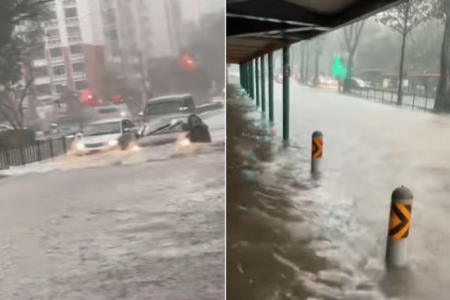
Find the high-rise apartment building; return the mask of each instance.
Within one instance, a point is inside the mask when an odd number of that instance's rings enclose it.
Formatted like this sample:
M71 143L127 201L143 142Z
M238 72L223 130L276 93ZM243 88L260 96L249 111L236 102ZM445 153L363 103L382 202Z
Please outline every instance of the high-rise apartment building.
M128 82L135 86L142 85L142 76L145 76L146 62L151 58L179 56L178 36L180 25L179 9L178 0L100 0L105 39L107 67L116 71L124 75Z
M54 0L48 4L52 17L44 24L45 34L39 51L35 51L32 56L32 62L35 77L34 88L37 106L53 105L54 101L59 99L61 93L67 90L78 91L89 88L98 89L100 75L104 68L105 61L104 54L104 37L101 28L100 8L97 0Z

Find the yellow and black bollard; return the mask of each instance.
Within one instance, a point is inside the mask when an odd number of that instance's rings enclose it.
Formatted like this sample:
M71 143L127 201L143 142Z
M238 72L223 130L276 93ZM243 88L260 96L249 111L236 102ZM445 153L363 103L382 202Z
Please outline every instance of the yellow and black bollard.
M412 192L406 187L402 186L394 190L392 194L391 206L389 222L389 226L386 256L386 262L388 267L393 267L397 268L406 266L407 262L407 246L406 242L409 234L411 219L411 215L413 196Z
M311 155L312 153L311 162L311 172L314 173L319 173L320 171L320 166L323 153L323 134L319 131L315 131L312 136L312 150Z

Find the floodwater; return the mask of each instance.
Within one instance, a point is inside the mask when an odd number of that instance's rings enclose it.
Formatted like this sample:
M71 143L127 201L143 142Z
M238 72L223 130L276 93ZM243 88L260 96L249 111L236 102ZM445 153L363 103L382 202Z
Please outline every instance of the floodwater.
M227 169L227 235L228 239L227 292L237 299L445 299L450 295L450 258L445 254L450 252L450 231L445 224L450 208L449 202L450 142L448 136L450 117L416 111L375 103L359 98L291 83L290 111L291 137L289 147L283 147L278 134L272 146L277 151L275 161L252 161L249 151L257 147L254 138L249 137L260 114L254 113L244 100L228 100L228 157L234 157L233 165ZM408 186L414 193L411 230L408 239L409 268L400 272L385 272L384 261L391 192L400 185ZM311 135L316 129L324 133L324 153L322 165L322 175L318 178L310 175ZM275 84L275 132L282 133L281 85ZM250 110L239 122L230 122L231 117L239 120L239 110ZM243 170L257 170L251 178L242 174Z
M0 180L1 197L0 206L0 299L17 300L40 299L88 300L195 299L224 299L224 188L225 184L224 165L224 115L218 114L212 122L217 126L211 132L213 142L196 148L194 152L178 153L173 144L155 147L146 147L135 153L114 153L94 155L87 157L61 157L51 161L13 168L2 173L8 177Z

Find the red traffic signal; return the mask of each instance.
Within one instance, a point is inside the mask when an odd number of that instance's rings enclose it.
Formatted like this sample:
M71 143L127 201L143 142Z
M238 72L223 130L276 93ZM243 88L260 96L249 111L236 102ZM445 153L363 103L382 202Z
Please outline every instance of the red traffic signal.
M115 96L114 94L111 98L113 102L119 102L121 99L121 95L117 94Z
M97 106L100 105L100 100L99 98L93 91L89 90L83 90L80 95L80 102L81 102L85 104L93 106Z
M183 67L187 69L194 69L196 67L196 63L194 59L189 55L187 54L183 54L181 58L181 62Z

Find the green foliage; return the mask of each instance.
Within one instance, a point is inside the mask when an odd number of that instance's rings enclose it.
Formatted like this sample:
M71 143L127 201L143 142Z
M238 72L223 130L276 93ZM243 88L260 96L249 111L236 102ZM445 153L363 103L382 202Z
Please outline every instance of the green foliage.
M441 51L441 47L444 31L444 24L439 20L431 20L423 24L412 30L407 39L407 46L408 50L406 54L405 66L407 71L411 71L419 73L425 72L428 73L439 73L439 64Z
M44 18L48 16L48 10L45 4L50 2L53 0L0 0L0 50L11 43L14 38L14 34L19 26L24 24L24 22L40 22Z
M22 77L22 66L27 60L30 53L38 48L42 46L42 38L44 31L42 27L42 23L48 16L48 11L43 3L49 1L23 0L11 0L3 1L0 7L1 14L3 14L2 8L14 2L11 10L13 15L9 16L10 24L12 27L7 36L2 38L3 43L0 42L0 85L16 84ZM8 18L0 21L0 23L8 27L9 25L4 23L8 21Z

